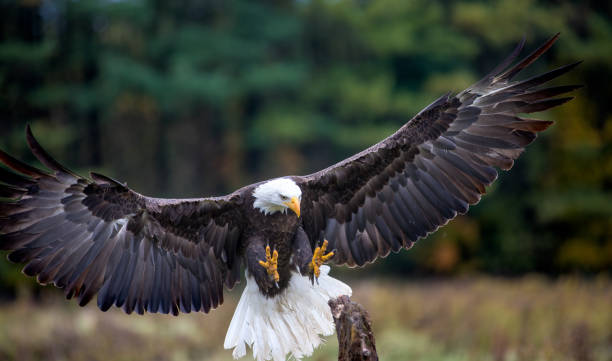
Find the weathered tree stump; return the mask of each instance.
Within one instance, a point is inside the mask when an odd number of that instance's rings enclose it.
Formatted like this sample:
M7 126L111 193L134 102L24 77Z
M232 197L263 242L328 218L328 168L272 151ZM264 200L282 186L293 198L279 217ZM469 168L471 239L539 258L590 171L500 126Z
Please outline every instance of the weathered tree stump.
M328 303L331 309L335 324L339 345L339 350L338 361L378 361L378 356L376 350L374 336L371 329L371 325L367 311L360 305L351 301L348 296L341 296L335 299L331 299Z

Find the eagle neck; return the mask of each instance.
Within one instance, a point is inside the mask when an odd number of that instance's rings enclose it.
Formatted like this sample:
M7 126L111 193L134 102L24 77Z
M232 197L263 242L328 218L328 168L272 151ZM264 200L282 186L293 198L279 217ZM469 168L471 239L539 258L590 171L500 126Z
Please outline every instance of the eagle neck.
M280 212L284 214L286 214L287 208L279 205L272 204L262 199L255 197L255 200L253 204L253 207L258 210L265 215L271 215Z

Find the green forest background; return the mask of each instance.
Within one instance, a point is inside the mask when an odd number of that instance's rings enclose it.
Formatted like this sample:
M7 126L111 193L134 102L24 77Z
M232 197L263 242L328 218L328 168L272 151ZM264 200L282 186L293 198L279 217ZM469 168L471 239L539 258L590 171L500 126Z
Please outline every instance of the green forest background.
M177 198L224 194L251 182L289 174L305 174L326 167L386 137L426 105L447 91L459 92L497 65L525 35L529 52L558 31L561 39L524 77L582 59L584 63L560 81L584 85L573 101L540 117L557 120L522 156L511 172L503 173L479 204L410 251L391 257L367 270L404 276L485 273L510 276L535 272L553 275L568 273L609 274L612 266L612 115L610 83L612 79L612 3L603 1L502 0L498 1L365 0L171 1L153 0L1 1L0 9L0 148L33 163L24 139L25 124L29 122L44 146L59 160L82 174L95 170L126 182L140 193ZM0 276L5 292L24 279L14 265L1 261Z

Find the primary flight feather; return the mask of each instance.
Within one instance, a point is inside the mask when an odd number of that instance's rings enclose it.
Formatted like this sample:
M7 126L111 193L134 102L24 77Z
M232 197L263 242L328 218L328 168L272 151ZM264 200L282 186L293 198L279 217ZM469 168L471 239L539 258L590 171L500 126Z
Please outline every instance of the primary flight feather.
M517 114L540 112L572 99L558 96L573 90L579 86L543 86L576 66L577 62L520 82L511 79L546 51L557 39L558 33L527 57L510 67L523 47L522 41L508 59L477 83L454 96L446 95L436 100L389 137L358 154L324 170L307 176L289 176L246 186L226 196L196 199L163 199L147 197L104 175L91 173L91 179L81 177L62 166L43 149L27 127L27 141L32 152L50 171L34 168L0 151L0 162L8 168L0 168L0 249L10 250L9 260L26 264L23 272L44 284L52 283L64 290L67 298L77 297L80 305L85 305L97 294L97 305L104 311L115 305L128 313L209 311L223 303L223 285L230 289L239 281L241 265L245 265L247 284L226 335L225 348L233 348L235 357L243 356L250 345L257 360L284 360L289 354L297 358L311 354L323 336L334 332L327 299L351 292L350 287L329 276L325 261L359 267L411 245L476 203L497 176L496 168L508 170L519 155L552 121L523 118Z

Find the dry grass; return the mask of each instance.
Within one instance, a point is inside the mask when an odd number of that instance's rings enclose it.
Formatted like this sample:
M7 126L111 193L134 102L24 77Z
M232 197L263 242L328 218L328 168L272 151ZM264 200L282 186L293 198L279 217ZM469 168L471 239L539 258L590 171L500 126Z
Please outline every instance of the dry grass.
M518 280L478 278L420 282L366 281L354 284L354 300L363 304L370 312L377 341L379 355L382 361L407 360L440 361L478 360L505 361L571 360L582 361L612 361L612 282L606 278L586 281L572 278L551 282L538 277L528 277ZM234 291L227 298L224 306L208 315L198 314L183 315L177 318L163 315L129 316L116 309L103 314L94 305L81 309L72 302L66 302L53 293L41 304L35 304L22 296L18 302L0 306L0 360L125 360L135 361L231 360L231 352L222 349L222 343L239 291ZM310 360L336 360L336 343L333 336Z

